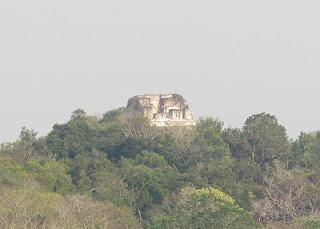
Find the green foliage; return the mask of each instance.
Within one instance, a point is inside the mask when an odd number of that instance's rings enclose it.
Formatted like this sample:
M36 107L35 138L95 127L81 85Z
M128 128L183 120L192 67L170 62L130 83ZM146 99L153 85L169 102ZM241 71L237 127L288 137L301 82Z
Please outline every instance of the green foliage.
M295 220L294 221L292 225L292 228L299 228L312 229L316 229L320 228L320 218L318 217L302 217Z
M15 142L1 145L0 150L0 228L141 228L141 223L146 228L257 228L260 222L272 227L291 228L318 228L319 224L317 216L320 212L320 133L302 133L297 140L289 142L284 127L279 124L275 116L264 113L252 115L240 129L224 128L223 122L213 118L202 118L193 127L153 127L143 115L130 113L124 107L105 113L102 119L87 115L82 109L75 110L66 124L56 124L47 136L39 138L34 130L22 128L19 139Z
M317 135L311 134L301 133L298 139L294 142L293 141L291 152L292 152L289 158L289 163L291 167L295 166L298 167L302 167L308 169L316 170L320 171L320 134L315 134Z
M250 147L251 157L251 162L257 162L259 166L271 165L275 159L281 159L286 157L288 153L289 145L287 136L286 131L284 127L278 124L276 117L269 114L264 113L260 113L252 116L247 119L244 125L243 129L245 137Z
M222 134L223 124L223 123L217 120L211 118L208 118L204 119L200 119L197 125L198 135L195 141L196 141L200 149L199 150L203 156L207 158L214 157L223 157L228 152L227 150L227 146L224 141L221 134Z
M12 190L1 193L0 198L0 227L3 228L113 228L117 229L126 228L142 228L137 219L135 219L130 209L116 207L112 204L108 203L98 203L85 196L75 195L64 198L58 194L47 192L42 192L37 189L31 188L22 189Z
M87 113L82 109L76 109L76 110L72 112L71 120L77 120L85 118L87 115Z
M155 153L151 152L145 152L134 160L130 159L122 159L121 164L122 172L125 179L128 184L130 189L134 190L137 194L137 211L143 214L146 212L147 208L154 204L160 204L165 194L169 193L179 187L181 181L181 177L179 172L177 169L173 168L166 163L163 157Z
M111 202L117 205L124 206L132 207L134 201L131 193L127 189L127 185L123 181L119 174L118 170L106 156L96 151L86 155L78 155L74 160L70 161L70 173L74 183L78 192L83 193L90 194L97 199Z
M153 169L156 168L163 168L167 167L167 163L163 156L153 152L144 151L142 154L137 156L135 161L137 165L138 164L142 164L148 167Z
M172 216L156 217L153 219L151 228L194 228L247 228L256 228L259 226L255 222L251 214L247 212L236 204L234 199L217 189L211 188L196 189L187 187L187 188L182 189L176 208Z
M142 152L142 151L147 150L152 150L151 142L149 139L133 137L128 137L130 138L126 138L121 142L113 147L109 149L108 155L109 155L111 160L116 162L120 160L123 157L130 158L134 158Z
M70 173L72 176L74 183L78 185L80 184L82 179L88 179L94 182L95 177L101 174L102 173L112 173L116 171L116 169L110 160L108 160L106 156L98 151L93 151L95 152L87 153L89 154L78 155L75 159L70 161Z
M25 163L24 162L33 158L37 158L38 159L43 158L47 158L51 156L51 151L50 151L45 143L44 138L40 138L38 139L36 138L37 134L34 130L30 130L24 127L23 126L20 133L19 138L16 142L12 143L2 144L0 150L0 154L8 156L15 160L17 162L21 164Z
M71 177L67 174L68 170L67 166L64 162L51 159L45 162L41 162L34 160L30 160L26 162L25 166L25 170L34 177L36 181L45 186L47 190L51 192L55 192L63 195L68 194L72 192L73 188Z
M56 217L56 209L61 203L63 199L60 195L53 193L45 192L41 192L37 189L33 188L28 188L26 189L16 189L8 191L1 193L0 210L0 214L3 220L0 223L1 228L17 228L21 227L30 228L39 228L46 224L46 219Z
M228 128L223 131L222 135L224 140L228 145L232 156L239 160L250 160L251 156L252 156L251 151L251 147L248 141L245 134L241 129L236 129Z
M5 185L12 186L17 185L23 181L25 179L27 179L28 175L23 169L21 165L11 159L12 158L6 157L0 157L0 187L4 186Z
M84 118L79 119L73 119L69 122L67 124L59 125L58 124L54 125L53 130L48 136L46 141L49 148L54 154L57 159L61 159L74 158L79 154L83 154L91 151L96 148L97 142L97 138L99 137L99 133L95 126L97 123L96 121Z
M109 111L104 114L102 119L101 122L103 123L114 122L118 120L125 111L127 109L123 107Z

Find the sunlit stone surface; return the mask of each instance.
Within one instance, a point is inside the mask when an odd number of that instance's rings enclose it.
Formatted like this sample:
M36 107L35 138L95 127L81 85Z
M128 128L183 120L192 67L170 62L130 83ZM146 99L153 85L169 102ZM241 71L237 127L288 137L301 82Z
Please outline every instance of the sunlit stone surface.
M195 122L193 118L192 113L185 99L181 95L175 94L147 94L133 97L128 100L127 109L133 112L141 113L150 120L152 125L159 126L186 126L195 125Z

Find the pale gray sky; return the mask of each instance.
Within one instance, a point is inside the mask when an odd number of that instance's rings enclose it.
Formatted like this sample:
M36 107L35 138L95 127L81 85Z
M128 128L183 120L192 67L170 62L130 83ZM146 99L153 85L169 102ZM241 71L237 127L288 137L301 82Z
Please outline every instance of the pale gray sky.
M128 98L137 94L174 92L184 95L189 102L195 116L212 116L220 118L228 126L240 127L248 116L254 113L265 111L276 115L291 137L296 137L301 130L308 131L320 129L320 110L319 106L320 90L320 0L314 0L179 0L90 0L57 0L53 1L35 0L12 0L0 2L0 142L13 140L17 137L22 126L33 128L42 135L49 132L53 124L67 121L72 110L80 107L85 109L89 114L102 113L113 108L125 105Z

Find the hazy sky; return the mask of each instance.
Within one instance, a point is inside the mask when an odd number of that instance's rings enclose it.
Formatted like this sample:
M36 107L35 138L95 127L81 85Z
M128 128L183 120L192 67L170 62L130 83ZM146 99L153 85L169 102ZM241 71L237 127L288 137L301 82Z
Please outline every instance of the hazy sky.
M320 129L320 12L320 0L218 0L117 0L85 1L57 0L53 1L35 0L12 0L0 2L0 142L13 140L17 137L22 126L33 128L42 135L48 133L54 123L67 122L72 111L80 107L86 110L89 114L102 113L113 108L125 105L128 98L137 94L152 93L180 93L187 98L195 116L212 116L220 118L228 126L241 127L246 118L251 114L265 111L276 115L281 124L285 125L291 137L296 137L301 130L308 131Z

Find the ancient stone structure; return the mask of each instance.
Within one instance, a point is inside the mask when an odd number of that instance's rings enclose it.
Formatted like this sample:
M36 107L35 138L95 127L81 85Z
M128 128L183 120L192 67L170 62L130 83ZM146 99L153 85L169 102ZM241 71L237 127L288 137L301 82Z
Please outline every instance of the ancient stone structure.
M132 112L136 112L142 114L149 119L152 125L159 126L185 126L196 125L194 120L190 109L185 99L181 95L175 94L147 94L133 97L128 100L127 109Z

